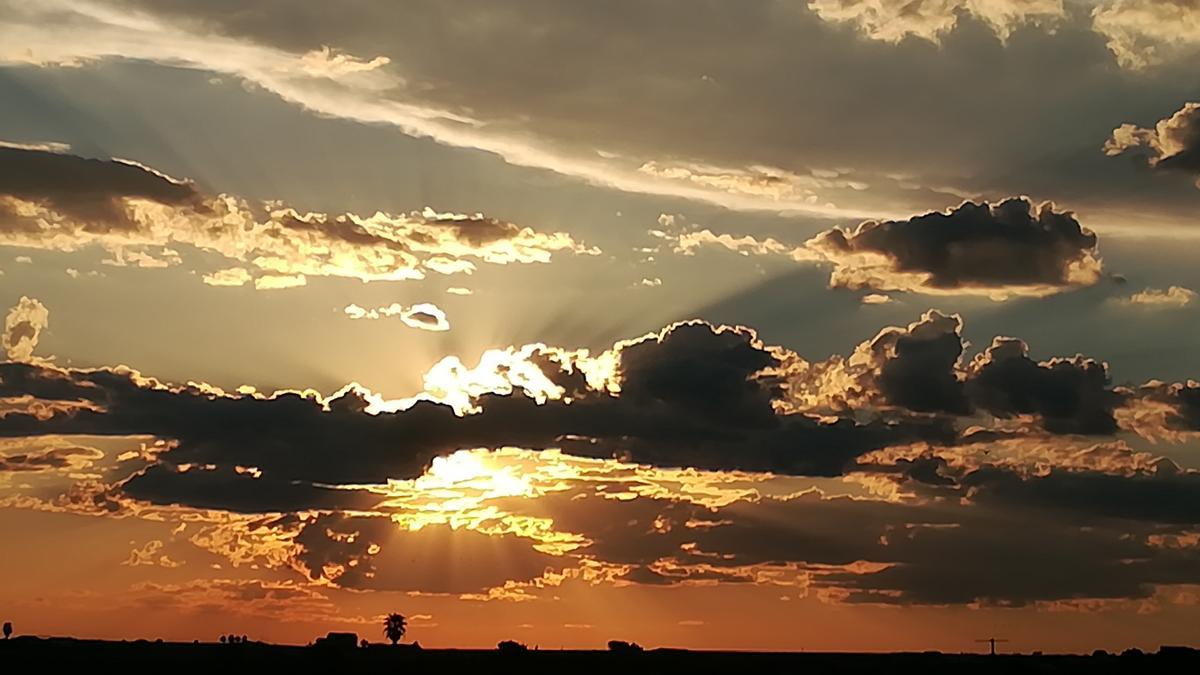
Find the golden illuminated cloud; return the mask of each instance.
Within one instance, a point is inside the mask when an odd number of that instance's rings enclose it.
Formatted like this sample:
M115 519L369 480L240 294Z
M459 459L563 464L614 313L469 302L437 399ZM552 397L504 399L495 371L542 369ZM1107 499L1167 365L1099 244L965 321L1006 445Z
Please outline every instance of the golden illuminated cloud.
M22 178L0 188L0 245L68 252L96 247L109 253L108 264L164 268L184 264L180 249L190 248L219 255L236 266L204 274L203 281L214 286L239 286L253 281L256 289L265 290L305 286L308 277L347 277L367 281L421 279L431 272L443 274L471 273L478 264L547 263L555 253L596 254L597 249L584 247L564 232L545 233L484 217L426 210L405 214L376 213L372 215L303 213L275 202L257 204L230 195L205 196L189 184L127 160L93 161L56 151L7 147L0 148L0 170ZM77 185L62 178L75 175Z
M717 191L763 198L783 203L821 205L823 191L833 189L862 191L869 187L865 182L851 178L849 171L827 170L814 169L804 176L780 168L765 166L753 166L741 169L684 163L668 163L651 161L638 166L638 172L662 179L696 185Z
M960 24L960 17L968 16L989 26L1001 40L1006 40L1015 29L1024 25L1040 25L1052 31L1068 19L1067 3L1062 0L925 0L916 4L905 0L810 0L807 5L817 16L829 22L851 24L870 39L896 43L911 37L937 43ZM1099 0L1090 9L1089 28L1104 37L1111 52L1122 67L1135 70L1157 65L1195 52L1200 46L1200 8L1186 0Z
M375 319L396 316L407 326L423 330L439 332L450 330L450 325L443 310L431 303L417 303L408 308L396 303L390 305L368 310L357 305L352 304L344 308L344 313L352 319Z
M1107 155L1114 156L1136 148L1145 148L1149 155L1149 165L1160 169L1183 172L1200 176L1200 103L1190 102L1169 117L1158 121L1154 128L1145 128L1126 123L1115 129L1103 148ZM1197 187L1200 187L1200 178L1197 178Z
M818 255L802 246L788 246L773 238L758 239L749 235L738 237L727 234L717 234L708 229L694 230L685 230L681 217L669 214L661 214L658 219L661 229L653 229L648 232L651 236L671 244L673 252L685 255L694 255L697 250L704 247L720 247L744 256L755 255L777 255L789 258L795 261L812 261L820 259Z
M1190 289L1178 286L1171 286L1166 289L1147 288L1121 300L1123 304L1143 306L1153 308L1185 307L1193 303L1197 296L1196 292Z
M987 24L1002 38L1007 38L1015 28L1023 24L1048 23L1065 16L1063 0L926 0L915 3L908 0L809 0L808 7L825 21L851 23L869 38L890 42L898 42L910 36L936 42L958 24L960 15L968 15Z
M28 361L32 359L42 332L49 326L49 311L41 302L34 298L22 296L16 305L9 310L5 318L2 345L9 359L15 361Z
M388 65L391 61L387 56L378 56L369 60L363 60L349 54L336 52L326 45L320 49L310 51L300 56L300 68L306 73L315 77L322 77L335 79L342 76L358 73L373 71Z
M1120 64L1128 68L1137 69L1159 64L1174 57L1200 49L1200 6L1186 0L1109 0L1098 5L1093 12L1093 24L1096 30L1107 38L1109 48L1116 56Z

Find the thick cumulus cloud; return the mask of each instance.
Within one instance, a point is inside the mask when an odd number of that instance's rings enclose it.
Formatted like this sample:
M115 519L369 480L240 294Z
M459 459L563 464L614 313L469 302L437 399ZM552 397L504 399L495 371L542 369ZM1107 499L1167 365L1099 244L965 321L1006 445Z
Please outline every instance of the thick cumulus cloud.
M881 364L873 374L882 398L891 404L919 412L943 412L966 414L969 409L963 390L962 383L956 372L965 345L961 337L961 320L956 316L949 317L935 312L931 312L905 330L892 329L883 331L870 344L869 350L876 362Z
M1150 166L1163 170L1174 171L1200 176L1200 103L1187 103L1170 117L1158 121L1154 128L1145 128L1126 123L1115 129L1104 147L1105 153L1111 156L1120 154L1133 148L1142 148L1149 153ZM1197 187L1200 187L1200 178L1197 178Z
M1156 385L1139 392L1111 386L1105 364L1079 356L1035 361L1022 341L1003 337L968 362L959 318L931 311L906 328L887 328L848 356L811 364L790 351L764 345L752 330L690 321L623 343L598 356L541 346L486 355L476 369L439 363L428 374L426 393L390 402L353 384L326 399L313 392L227 393L206 385L169 386L125 368L82 370L21 363L0 364L1 435L15 438L54 435L149 436L167 443L154 454L154 465L125 481L122 491L143 501L252 512L369 507L378 497L360 489L335 489L340 485L367 485L420 476L435 457L474 447L558 448L579 458L613 458L641 465L808 476L842 476L872 451L917 443L948 447L964 441L968 428L1003 423L999 434L1114 435L1123 427L1149 436L1183 432L1195 420L1192 389L1184 385ZM977 441L988 435L976 428L969 437Z
M859 345L849 357L835 356L825 361L812 363L792 358L779 372L788 390L783 404L791 409L818 412L874 411L878 414L911 413L1028 421L1053 434L1109 435L1118 432L1117 410L1145 398L1112 384L1106 363L1078 355L1037 361L1030 357L1028 344L1017 338L997 337L991 345L968 362L963 358L968 344L962 339L962 318L931 311L905 328L885 328L874 338Z
M419 476L436 456L471 447L559 448L579 457L614 458L642 465L816 476L842 476L860 457L878 449L915 443L956 444L967 426L1014 420L1004 433L1111 436L1124 427L1149 435L1181 430L1193 418L1191 388L1164 385L1138 392L1111 386L1105 364L1079 356L1035 361L1022 341L1002 337L967 363L960 318L931 311L906 328L887 328L847 357L810 364L791 352L762 344L752 330L690 321L620 344L596 358L546 347L488 354L475 370L438 363L427 377L427 393L391 402L353 385L325 399L312 392L229 394L205 385L170 386L126 369L79 370L24 363L0 364L1 435L12 437L53 435L145 435L167 441L154 466L127 481L125 491L147 501L217 508L225 499L230 509L250 512L295 510L306 501L329 508L370 505L373 495L326 486L374 484Z
M987 350L973 361L968 372L967 390L978 408L998 417L1010 417L1020 415L1035 415L1047 430L1054 433L1089 434L1112 434L1117 428L1113 410L1125 399L1122 393L1112 390L1106 364L1079 356L1038 362L1029 357L1027 345L1019 339L997 338Z
M823 262L832 265L830 287L872 291L901 291L939 295L983 295L999 301L1016 296L1042 296L1095 284L1102 278L1103 267L1097 248L1097 235L1081 225L1072 213L1058 211L1048 202L1036 206L1024 197L996 202L966 202L946 212L933 212L898 221L865 221L853 229L836 227L821 233L801 245L790 245L773 238L758 239L749 235L739 236L688 227L679 216L664 214L659 217L660 228L648 231L651 237L669 243L673 253L692 255L700 248L720 248L746 256L775 256L806 263ZM885 304L891 297L871 292L864 297L865 304Z
M1098 255L1096 234L1081 226L1072 213L1056 211L1049 202L1036 206L1024 198L1012 198L996 204L967 202L947 212L933 212L901 221L868 221L851 230L835 228L815 237L808 245L834 264L829 284L836 288L906 291L936 294L974 293L1001 299L1014 295L1046 295L1070 288L1095 284L1101 277L1102 266Z
M239 286L253 281L256 289L276 289L304 285L308 276L351 277L365 281L419 279L429 273L452 274L473 272L477 264L545 263L558 252L593 253L564 233L546 233L480 216L425 211L396 215L377 213L370 216L300 213L279 203L254 204L229 195L205 196L191 186L134 163L87 159L47 149L0 147L0 245L73 252L90 246L109 252L111 264L164 267L183 263L178 246L217 254L240 266L205 273L203 280L210 285Z
M27 361L31 359L40 339L41 333L49 326L49 311L38 299L22 296L16 305L11 308L5 317L3 334L0 340L9 360L16 361Z
M862 343L847 357L835 355L822 362L808 362L796 356L789 358L779 371L779 376L786 384L787 394L782 404L802 410L840 414L853 410L898 408L920 413L948 413L967 414L970 410L963 391L960 362L966 346L961 336L962 323L960 317L931 310L906 327L883 328L875 337Z

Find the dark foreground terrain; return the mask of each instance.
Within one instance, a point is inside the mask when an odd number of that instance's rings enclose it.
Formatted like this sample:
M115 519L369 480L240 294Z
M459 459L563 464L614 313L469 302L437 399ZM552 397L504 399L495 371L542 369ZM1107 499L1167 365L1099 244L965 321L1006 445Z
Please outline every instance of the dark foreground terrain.
M1200 651L1183 648L1165 648L1156 653L1111 655L1060 655L903 653L889 654L845 653L777 653L717 652L659 649L633 653L546 650L510 653L493 650L416 649L375 645L363 648L298 647L252 643L236 644L92 641L58 638L19 637L0 642L0 673L48 672L57 665L86 666L108 672L107 666L119 666L131 672L188 672L229 668L229 674L261 670L273 673L303 672L422 673L509 673L536 674L615 673L621 675L649 675L657 673L1023 673L1200 673Z

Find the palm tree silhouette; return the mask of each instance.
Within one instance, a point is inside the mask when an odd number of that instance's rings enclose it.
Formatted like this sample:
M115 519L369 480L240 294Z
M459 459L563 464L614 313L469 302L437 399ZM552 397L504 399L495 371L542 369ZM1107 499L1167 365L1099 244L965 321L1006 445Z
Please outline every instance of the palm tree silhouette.
M384 621L384 635L394 645L405 635L407 627L406 617L398 613L392 613L387 615Z

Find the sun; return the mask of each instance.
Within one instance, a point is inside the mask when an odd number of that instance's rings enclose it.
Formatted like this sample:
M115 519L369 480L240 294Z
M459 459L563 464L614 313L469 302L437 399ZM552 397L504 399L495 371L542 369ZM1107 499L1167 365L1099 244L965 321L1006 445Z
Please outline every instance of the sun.
M449 485L462 483L474 480L488 474L490 470L479 455L468 450L459 450L448 456L439 456L434 458L424 477L430 478L439 483Z
M492 458L492 453L486 449L467 450L463 449L446 456L435 457L425 475L417 479L416 487L424 489L438 489L465 490L475 493L476 499L484 499L532 494L532 487L528 476L520 475L516 466L503 466Z

